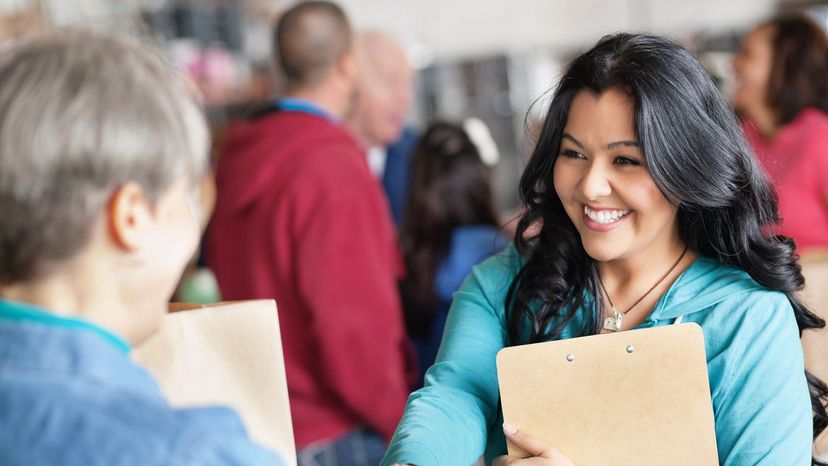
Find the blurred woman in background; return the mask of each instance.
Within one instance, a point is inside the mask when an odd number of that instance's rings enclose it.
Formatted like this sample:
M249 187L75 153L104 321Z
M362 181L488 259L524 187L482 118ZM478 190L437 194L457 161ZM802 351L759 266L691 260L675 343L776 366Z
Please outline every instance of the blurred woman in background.
M434 362L441 340L452 296L475 265L504 248L508 240L499 232L492 194L490 166L497 161L496 150L485 147L488 131L480 120L468 120L464 127L442 122L432 124L424 134L413 155L411 169L411 179L404 218L400 234L407 273L400 286L407 327L416 347L420 363L420 373L415 389L423 386L423 374ZM474 135L484 146L479 149L469 134Z
M733 97L734 105L741 114L744 131L749 142L777 191L781 221L780 231L795 240L806 285L801 294L803 301L822 318L828 317L828 231L828 38L823 30L806 16L795 15L776 18L758 26L747 35L733 63L737 84ZM802 336L806 368L825 381L828 376L828 334L824 329L805 331ZM817 441L816 454L824 460L828 459L828 439L824 436Z
M828 247L828 113L828 39L824 31L806 16L797 15L776 18L758 26L746 36L733 62L737 83L733 98L734 105L741 114L746 137L778 192L780 215L782 219L781 232L795 240L799 252Z

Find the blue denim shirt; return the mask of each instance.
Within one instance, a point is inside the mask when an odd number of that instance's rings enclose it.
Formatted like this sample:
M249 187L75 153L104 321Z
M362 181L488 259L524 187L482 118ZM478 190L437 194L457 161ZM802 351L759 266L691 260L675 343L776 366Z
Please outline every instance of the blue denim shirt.
M82 320L62 318L21 303L0 300L0 464L33 466L48 465L82 466L155 465L283 465L282 461L273 453L252 443L238 417L231 409L222 408L172 409L164 398L154 380L147 372L130 361L126 343L105 330Z

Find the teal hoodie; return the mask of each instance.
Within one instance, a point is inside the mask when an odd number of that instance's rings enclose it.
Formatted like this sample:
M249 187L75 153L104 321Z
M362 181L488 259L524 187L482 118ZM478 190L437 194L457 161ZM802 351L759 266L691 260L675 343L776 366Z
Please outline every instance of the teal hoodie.
M648 318L638 328L673 324L680 315L683 322L697 322L703 329L720 464L725 465L811 465L812 414L798 329L792 307L784 294L764 288L741 270L701 256L681 275L660 299ZM397 463L421 466L470 466L484 453L487 466L494 457L505 453L495 360L497 352L507 345L507 324L504 312L504 302L511 281L522 265L522 260L513 246L477 266L454 297L437 361L426 374L426 386L410 396L403 418L396 431L382 465ZM574 335L576 322L564 330L564 337Z

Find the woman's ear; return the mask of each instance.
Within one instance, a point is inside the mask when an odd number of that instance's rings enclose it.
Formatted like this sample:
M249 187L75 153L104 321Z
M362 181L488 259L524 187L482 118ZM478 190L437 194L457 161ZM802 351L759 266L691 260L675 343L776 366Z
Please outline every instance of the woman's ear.
M115 245L127 252L134 252L142 248L149 237L149 229L152 223L152 215L150 203L146 198L142 188L138 183L128 182L117 189L110 198L107 208L108 229Z

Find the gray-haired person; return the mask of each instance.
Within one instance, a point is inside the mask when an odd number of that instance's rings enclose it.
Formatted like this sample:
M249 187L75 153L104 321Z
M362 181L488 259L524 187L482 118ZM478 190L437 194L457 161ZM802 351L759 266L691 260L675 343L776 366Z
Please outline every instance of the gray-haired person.
M202 113L182 82L155 53L131 41L83 31L67 31L30 39L0 50L0 335L0 465L281 465L279 457L250 441L237 415L227 408L171 409L150 375L129 360L129 348L155 333L179 276L198 243L200 221L194 197L207 165L208 133Z

